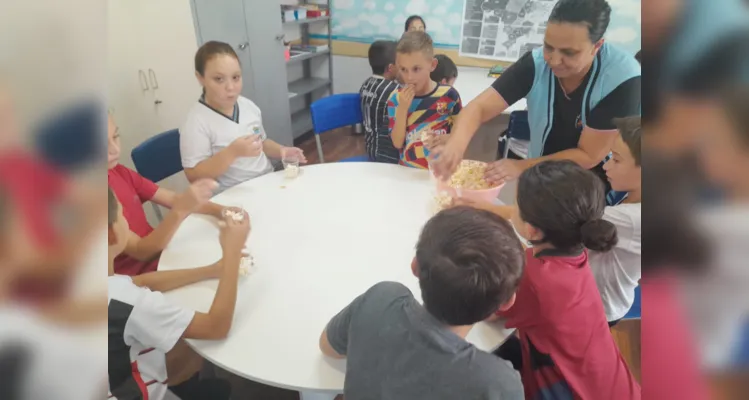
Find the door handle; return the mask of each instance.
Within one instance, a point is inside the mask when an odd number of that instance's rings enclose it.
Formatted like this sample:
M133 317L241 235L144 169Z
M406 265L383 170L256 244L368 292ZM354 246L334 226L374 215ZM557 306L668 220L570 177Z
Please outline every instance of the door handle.
M157 81L155 72L151 69L149 69L149 76L151 80L151 85L153 89L158 89L158 83Z
M245 50L248 46L248 42L244 42L246 43L239 44L238 47L241 50Z
M149 90L148 80L144 71L143 70L139 70L139 79L141 87L142 90L145 91Z

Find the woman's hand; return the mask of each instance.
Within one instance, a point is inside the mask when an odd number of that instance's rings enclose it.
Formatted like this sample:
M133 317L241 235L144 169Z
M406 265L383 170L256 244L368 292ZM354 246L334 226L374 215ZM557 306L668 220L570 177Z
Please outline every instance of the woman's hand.
M489 164L485 172L485 180L494 185L498 185L518 178L526 168L526 163L522 160L502 159Z
M448 137L452 137L443 143L435 145L434 148L429 148L430 153L429 158L429 162L435 177L441 180L448 180L455 173L463 158L466 148L455 136L455 131Z
M425 141L423 143L427 150L431 151L436 148L443 146L447 143L449 139L449 135L438 135L428 134Z

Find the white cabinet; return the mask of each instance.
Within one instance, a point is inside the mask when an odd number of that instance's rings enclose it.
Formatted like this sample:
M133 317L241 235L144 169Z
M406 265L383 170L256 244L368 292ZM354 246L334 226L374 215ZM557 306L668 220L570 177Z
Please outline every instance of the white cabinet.
M121 132L123 164L132 166L129 155L132 148L153 135L181 126L190 108L195 104L200 94L200 87L194 75L194 57L197 47L190 5L188 0L108 0L108 64L109 104Z

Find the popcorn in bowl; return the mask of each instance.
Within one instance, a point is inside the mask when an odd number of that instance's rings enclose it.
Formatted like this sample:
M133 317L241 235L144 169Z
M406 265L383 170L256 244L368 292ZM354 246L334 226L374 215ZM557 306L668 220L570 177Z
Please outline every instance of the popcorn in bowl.
M483 190L492 188L492 185L483 178L487 167L487 163L473 160L462 160L456 172L450 178L447 183L450 187L458 189L477 190Z

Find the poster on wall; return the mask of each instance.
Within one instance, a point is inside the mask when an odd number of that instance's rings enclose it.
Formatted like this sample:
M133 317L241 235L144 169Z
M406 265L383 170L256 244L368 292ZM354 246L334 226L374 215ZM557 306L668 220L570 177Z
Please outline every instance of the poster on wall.
M504 61L514 61L527 52L543 45L546 24L551 11L557 0L464 0L462 32L460 46L460 55L465 56Z

